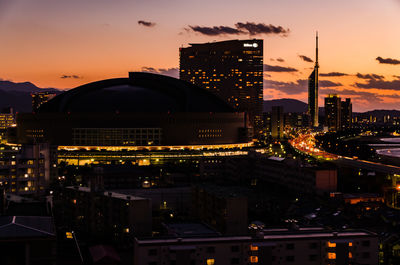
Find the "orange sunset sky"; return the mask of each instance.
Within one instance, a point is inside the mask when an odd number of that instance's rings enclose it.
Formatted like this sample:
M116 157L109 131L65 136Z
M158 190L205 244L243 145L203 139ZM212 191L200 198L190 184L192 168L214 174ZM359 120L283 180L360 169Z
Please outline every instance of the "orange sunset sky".
M354 111L362 111L374 109L400 109L400 0L257 0L238 1L212 0L195 1L183 0L0 0L0 79L16 82L29 81L40 87L72 88L82 84L102 79L127 76L129 71L145 70L176 76L179 59L178 48L192 42L206 42L233 39L264 38L264 62L265 66L264 99L291 98L307 101L307 89L305 80L312 71L313 63L305 60L315 59L315 31L319 30L320 42L320 106L323 106L323 97L329 93L337 93L343 97L352 97ZM224 28L238 30L237 22L265 29L258 32L240 30L236 33L227 33ZM280 29L269 33L270 28Z

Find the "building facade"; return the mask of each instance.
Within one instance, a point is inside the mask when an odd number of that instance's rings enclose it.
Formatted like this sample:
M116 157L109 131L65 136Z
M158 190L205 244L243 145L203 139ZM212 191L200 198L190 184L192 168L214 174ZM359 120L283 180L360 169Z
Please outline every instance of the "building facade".
M333 94L329 94L325 99L325 124L327 127L329 131L337 131L341 130L341 98L337 96L339 95Z
M351 99L349 98L347 98L343 101L341 101L341 129L343 130L350 129L352 126L352 106Z
M284 111L282 106L274 106L272 107L271 120L271 133L272 137L276 139L280 139L283 138L283 133L285 124L284 121Z
M51 92L36 92L31 94L32 100L32 111L35 112L36 112L41 105L46 102L55 97L58 94Z
M337 131L350 129L352 126L352 104L350 98L346 98L343 102L338 95L334 94L329 94L325 99L325 125L329 131Z
M318 228L301 228L296 231L285 229L273 229L261 231L254 236L220 236L181 238L168 238L136 239L134 247L135 258L133 265L147 265L166 264L185 265L190 264L225 265L238 264L242 265L261 264L279 264L283 265L290 264L329 264L340 265L355 264L374 265L378 264L378 239L376 234L366 231L328 231Z
M248 113L251 123L258 133L262 126L263 86L263 40L258 39L252 40L235 40L209 43L199 44L191 44L186 48L180 48L180 79L190 82L200 87L210 91L232 106L238 111Z

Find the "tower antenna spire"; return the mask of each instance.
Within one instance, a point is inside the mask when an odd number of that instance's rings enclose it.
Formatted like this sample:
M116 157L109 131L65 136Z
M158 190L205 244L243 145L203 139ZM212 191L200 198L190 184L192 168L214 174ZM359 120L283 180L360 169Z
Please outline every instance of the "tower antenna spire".
M319 66L318 61L318 31L316 31L316 62L315 63L317 67Z

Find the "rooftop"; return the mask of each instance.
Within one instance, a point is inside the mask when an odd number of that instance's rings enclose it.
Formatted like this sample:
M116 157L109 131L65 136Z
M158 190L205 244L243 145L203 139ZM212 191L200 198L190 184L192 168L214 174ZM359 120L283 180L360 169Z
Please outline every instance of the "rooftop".
M55 237L55 230L52 217L34 216L5 216L0 218L0 239L5 238L26 238Z
M128 195L120 193L109 191L99 191L96 193L99 193L105 196L123 200L131 201L142 200L146 200L148 199L136 196ZM87 193L91 192L91 189L89 187L77 186L69 186L65 189L77 190L81 192L87 192Z
M162 112L164 113L175 112L235 112L235 110L222 100L208 91L183 80L157 74L138 72L130 72L128 78L119 78L104 80L86 84L70 90L59 95L41 105L37 112L42 113L79 113L86 112L91 113L95 112L102 113Z

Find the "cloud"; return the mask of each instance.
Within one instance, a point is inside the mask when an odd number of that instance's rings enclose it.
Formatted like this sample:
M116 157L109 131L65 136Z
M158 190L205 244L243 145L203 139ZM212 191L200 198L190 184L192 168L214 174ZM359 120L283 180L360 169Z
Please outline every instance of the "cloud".
M153 27L157 24L156 23L148 21L140 20L139 19L138 24L146 27Z
M179 68L175 67L171 68L160 68L146 67L142 67L141 70L142 72L146 72L158 74L164 75L176 78L179 78Z
M335 87L342 86L342 84L341 83L337 83L327 80L320 80L319 83L319 87Z
M298 55L303 61L308 62L313 62L313 61L310 57L303 55Z
M211 26L213 27L195 25L197 26L190 25L188 26L192 31L208 36L231 35L242 35L246 34L254 36L254 35L267 34L272 34L286 36L290 31L289 29L285 29L281 26L268 25L261 23L245 22L247 23L237 22L234 27L228 26ZM190 29L184 29L187 31Z
M280 58L275 59L279 62L285 62L285 60L281 58Z
M195 32L196 32L200 33L204 35L211 36L223 35L230 34L236 35L240 34L244 34L243 33L242 31L231 27L223 26L206 27L198 26L188 26Z
M284 82L272 80L264 80L264 89L272 89L291 95L301 94L302 93L307 92L307 85L308 81L306 80L298 80L295 82Z
M400 60L389 58L387 58L377 57L376 60L379 61L380 64L387 64L396 65L400 64Z
M267 34L282 34L283 36L287 36L287 35L290 31L289 29L285 29L281 26L275 26L271 24L267 25L263 23L257 23L249 22L243 23L239 22L234 25L240 30L247 31L250 35Z
M357 81L354 85L355 87L369 89L376 89L395 90L400 90L400 80L384 81L386 80L378 79L368 79L367 83L357 83Z
M339 72L331 72L327 73L320 73L319 75L323 77L335 77L348 76L348 74Z
M355 96L356 97L360 99L368 100L370 102L382 102L383 100L375 93L367 92L363 91L359 91L348 89L341 90L329 89L322 89L321 88L320 93L324 95L333 94L337 94L340 96L352 96L352 98L353 100Z
M295 82L284 82L272 80L268 80L264 79L264 88L267 89L272 89L291 95L300 94L306 92L308 92L308 80L306 79L299 79ZM327 80L322 80L320 81L319 82L319 87L323 89L325 87L338 87L343 85L341 83L337 83Z
M298 72L298 70L294 68L290 67L275 66L264 64L264 71L269 72Z
M375 74L363 74L357 73L356 76L361 79L384 79L384 76Z
M82 76L74 75L63 75L59 77L62 79L79 79L83 78Z

